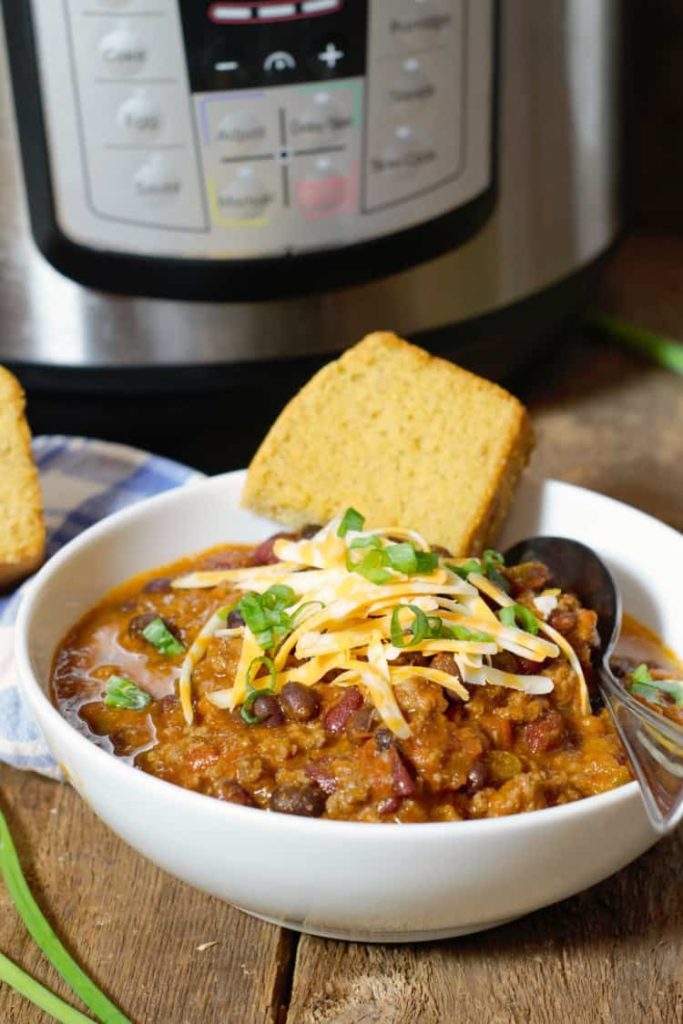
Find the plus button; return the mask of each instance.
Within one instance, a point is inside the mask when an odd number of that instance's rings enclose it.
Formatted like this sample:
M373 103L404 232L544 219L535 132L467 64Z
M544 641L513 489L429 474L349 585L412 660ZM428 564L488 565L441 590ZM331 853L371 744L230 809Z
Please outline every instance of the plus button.
M318 59L326 65L328 69L332 70L336 68L337 64L345 57L345 53L336 46L334 42L328 42L324 50L318 54Z

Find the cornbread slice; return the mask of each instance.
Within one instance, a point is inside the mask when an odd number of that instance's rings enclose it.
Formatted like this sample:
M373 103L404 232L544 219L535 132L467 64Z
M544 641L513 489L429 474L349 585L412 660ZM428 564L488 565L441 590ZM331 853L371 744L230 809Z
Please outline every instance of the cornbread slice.
M28 574L39 566L44 557L45 535L40 487L30 448L30 434L24 413L25 407L24 393L16 378L8 371L0 366L0 587L4 587Z
M532 446L532 432L526 411L518 400L498 386L406 342L391 333L375 332L320 370L287 405L270 430L249 467L243 504L294 529L309 523L324 523L350 505L365 514L368 527L403 525L418 530L433 543L446 547L454 555L476 554L492 543L507 511Z

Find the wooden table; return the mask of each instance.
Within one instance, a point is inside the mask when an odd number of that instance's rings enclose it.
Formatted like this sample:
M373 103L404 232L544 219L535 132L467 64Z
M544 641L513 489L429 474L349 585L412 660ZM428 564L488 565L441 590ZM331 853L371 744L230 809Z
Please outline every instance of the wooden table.
M73 953L137 1024L459 1024L640 1024L675 1024L683 1019L683 833L666 840L625 870L583 894L494 931L451 941L404 947L364 946L300 936L259 922L163 874L110 834L72 789L4 768L0 770L0 794L34 892ZM683 380L587 336L559 352L552 366L539 368L525 394L534 410L539 440L530 473L567 479L630 502L683 529ZM643 240L639 248L625 247L614 266L605 302L656 327L683 334L682 243ZM0 888L0 949L67 999L68 991L34 948ZM1 1024L40 1024L48 1018L0 986Z

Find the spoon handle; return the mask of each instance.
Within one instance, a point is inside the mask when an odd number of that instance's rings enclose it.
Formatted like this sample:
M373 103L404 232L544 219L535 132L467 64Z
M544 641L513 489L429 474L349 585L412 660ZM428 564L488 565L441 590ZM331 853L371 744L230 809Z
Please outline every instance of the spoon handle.
M637 701L617 682L608 667L603 665L598 675L600 692L610 713L640 785L646 811L653 826L660 834L671 831L683 818L683 730Z

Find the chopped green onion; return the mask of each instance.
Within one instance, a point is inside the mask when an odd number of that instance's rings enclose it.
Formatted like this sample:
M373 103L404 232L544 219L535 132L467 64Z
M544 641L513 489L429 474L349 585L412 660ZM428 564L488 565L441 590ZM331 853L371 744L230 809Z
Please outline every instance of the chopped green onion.
M244 595L237 604L237 609L259 645L264 650L270 649L293 630L293 622L285 610L297 601L295 591L287 585L275 584L261 595L250 593Z
M369 550L359 562L354 562L349 551L347 554L346 565L348 571L357 573L375 584L382 584L393 578L391 573L385 568L390 564L386 551L374 548Z
M429 633L428 632L429 638L437 639L443 636L445 625L442 619L438 616L428 616L427 618Z
M161 617L156 617L143 629L142 634L148 642L166 657L171 657L185 653L185 647L169 630Z
M434 552L419 551L415 551L417 564L416 571L421 574L429 574L437 568L439 563L439 556Z
M268 628L268 623L260 596L256 594L248 593L243 596L238 603L237 608L245 623L252 633L256 636Z
M261 689L255 689L250 692L243 702L240 713L244 722L249 725L259 725L265 718L253 714L252 709L254 703L259 697L275 695L275 690L269 687Z
M671 696L676 707L683 707L683 680L655 680L653 684L655 688Z
M500 568L505 566L505 561L502 554L492 549L486 549L482 555L482 561L485 573L489 579L502 589L505 593L509 593L510 589L509 583L504 574L500 572Z
M34 941L66 982L103 1024L131 1024L128 1018L124 1016L84 972L66 950L42 913L26 882L5 817L0 810L0 870L10 897ZM62 1017L56 1012L61 1002L23 973L3 957L0 961L0 978L13 987L64 1024L80 1024L88 1018L63 1003ZM45 1001L40 1002L38 996Z
M150 704L151 698L149 694L143 690L134 682L124 677L112 674L107 681L105 689L104 702L107 707L131 710L142 710Z
M412 544L408 542L391 544L384 549L392 568L400 572L408 575L416 572L417 568L417 554Z
M254 687L253 678L253 672L258 670L261 665L265 666L268 670L271 681L271 686L274 687L276 682L277 672L274 663L271 658L265 656L261 656L253 659L248 668L247 673L247 689L259 691L259 687Z
M445 626L446 634L453 639L460 641L468 642L487 643L494 642L494 638L489 634L485 632L471 630L466 627L458 625L453 625L449 626Z
M641 662L631 675L631 682L628 688L632 694L641 697L651 704L662 707L668 707L673 703L677 707L683 707L683 680L654 680L646 664ZM669 696L672 700L667 700L665 695Z
M499 619L504 625L513 627L518 625L521 629L534 635L538 634L539 628L538 620L530 610L523 604L516 603L502 608L499 613Z
M653 680L649 670L645 663L640 663L632 674L631 678L632 682L642 684L652 684Z
M264 720L252 713L253 704L258 697L274 695L277 676L276 668L272 660L266 656L261 656L252 660L247 671L247 688L249 692L242 704L240 715L247 725L258 725ZM267 668L270 676L271 683L270 687L254 687L253 682L253 672L257 671L262 664Z
M481 573L482 569L482 566L478 560L470 559L469 560L459 565L447 562L445 564L448 569L466 581L471 573Z
M350 550L365 548L382 548L382 542L379 536L372 534L367 536L357 537L348 544Z
M339 537L344 538L349 530L356 531L362 531L365 521L365 519L358 511L351 507L349 507L342 518L337 533Z
M303 603L295 610L291 617L292 624L293 628L301 624L302 618L302 612L307 609L317 606L318 610L323 610L326 606L324 602L319 600L312 600ZM308 619L308 616L303 617Z
M390 631L392 644L398 648L414 647L428 637L430 630L427 616L418 606L410 604L402 604L395 607L392 613ZM412 635L409 642L405 642L404 630L400 621L400 614L403 609L409 609L414 617L410 629Z
M264 608L271 610L283 610L290 606L296 602L296 595L294 590L289 586L282 584L275 584L265 591L261 597L261 601Z

